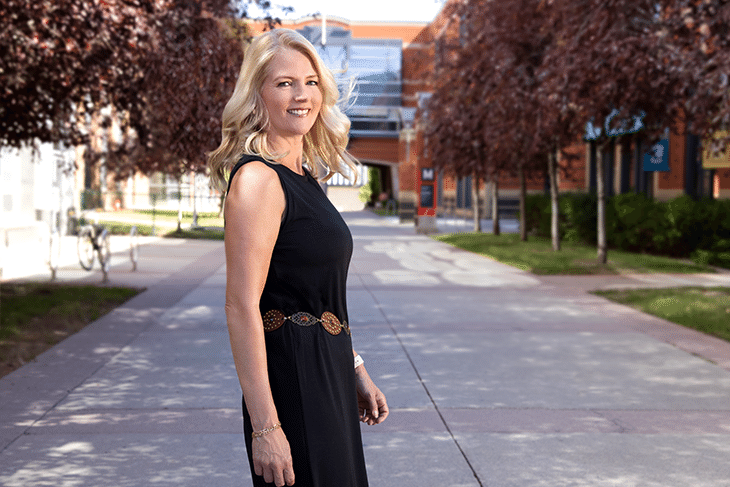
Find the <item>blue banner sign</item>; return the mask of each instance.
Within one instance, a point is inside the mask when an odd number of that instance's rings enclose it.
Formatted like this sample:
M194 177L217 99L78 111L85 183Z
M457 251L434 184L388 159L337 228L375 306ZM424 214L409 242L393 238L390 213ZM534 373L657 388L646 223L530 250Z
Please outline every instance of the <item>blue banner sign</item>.
M669 160L669 143L668 139L662 139L652 146L648 152L644 154L643 161L643 168L645 172L670 171Z

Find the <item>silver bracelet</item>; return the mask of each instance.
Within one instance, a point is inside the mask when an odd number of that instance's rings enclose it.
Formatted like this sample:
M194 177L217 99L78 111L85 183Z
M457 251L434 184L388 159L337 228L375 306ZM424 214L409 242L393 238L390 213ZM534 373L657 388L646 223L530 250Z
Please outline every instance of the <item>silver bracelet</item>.
M364 361L359 354L354 357L354 367L356 368L364 363Z

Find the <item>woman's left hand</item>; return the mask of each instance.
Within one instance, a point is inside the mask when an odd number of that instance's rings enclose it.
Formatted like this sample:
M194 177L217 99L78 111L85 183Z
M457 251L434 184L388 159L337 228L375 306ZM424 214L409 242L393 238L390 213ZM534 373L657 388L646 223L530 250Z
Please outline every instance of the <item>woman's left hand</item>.
M360 420L368 425L372 425L381 423L387 418L389 411L386 399L383 393L374 384L366 370L364 365L360 365L355 369L356 377L356 385L358 401L358 408L360 415Z

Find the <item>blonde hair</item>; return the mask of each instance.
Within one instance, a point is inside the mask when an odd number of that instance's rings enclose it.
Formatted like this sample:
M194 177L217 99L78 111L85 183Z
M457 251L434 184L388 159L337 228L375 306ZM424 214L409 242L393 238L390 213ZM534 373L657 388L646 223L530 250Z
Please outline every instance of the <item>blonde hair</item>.
M258 155L271 162L275 162L283 154L273 154L269 146L266 130L269 120L261 94L261 90L274 56L283 49L293 49L305 55L310 61L319 78L319 86L323 96L321 108L313 127L303 138L303 156L310 169L318 179L325 181L337 173L349 178L348 167L357 178L357 160L346 151L350 121L338 106L339 90L333 74L325 65L310 42L300 34L290 29L275 29L255 37L246 50L234 92L224 109L222 117L222 141L219 147L208 155L208 166L212 186L225 190L227 175L243 154Z

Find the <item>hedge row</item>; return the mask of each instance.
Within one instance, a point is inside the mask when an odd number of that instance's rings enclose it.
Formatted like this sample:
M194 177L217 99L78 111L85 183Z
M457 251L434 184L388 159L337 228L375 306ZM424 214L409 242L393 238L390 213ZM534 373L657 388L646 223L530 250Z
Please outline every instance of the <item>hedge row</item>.
M690 257L697 262L730 268L730 200L704 200L696 201L685 195L667 202L655 201L642 194L620 194L608 200L606 206L606 226L608 247L636 252L685 258ZM567 241L579 242L595 245L597 237L597 196L590 194L565 193L559 197L561 238ZM526 202L527 229L530 234L550 237L550 195L528 195Z

